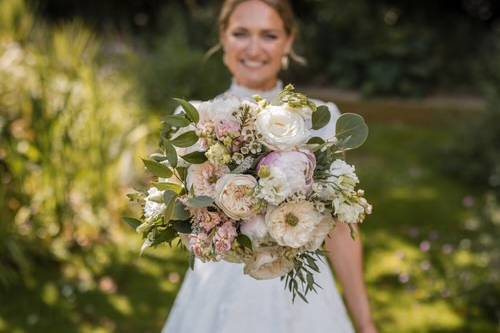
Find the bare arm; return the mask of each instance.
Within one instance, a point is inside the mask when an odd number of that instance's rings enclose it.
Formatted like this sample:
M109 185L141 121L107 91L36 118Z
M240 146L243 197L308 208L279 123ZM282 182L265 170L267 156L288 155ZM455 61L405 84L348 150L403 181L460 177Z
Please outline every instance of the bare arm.
M367 293L363 277L362 250L362 245L360 239L353 240L351 237L349 227L339 222L331 236L327 238L325 246L330 260L344 291L348 306L360 333L376 333L377 331L374 325L370 310Z

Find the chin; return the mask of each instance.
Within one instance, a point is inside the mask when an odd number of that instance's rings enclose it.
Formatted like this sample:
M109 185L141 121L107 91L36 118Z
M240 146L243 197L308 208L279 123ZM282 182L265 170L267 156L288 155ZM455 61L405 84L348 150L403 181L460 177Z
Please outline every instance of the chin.
M269 73L262 72L256 72L248 73L248 75L241 75L236 78L239 83L244 86L251 89L260 90L267 90L263 87L266 87L270 81L274 81L277 79L277 75L269 75Z

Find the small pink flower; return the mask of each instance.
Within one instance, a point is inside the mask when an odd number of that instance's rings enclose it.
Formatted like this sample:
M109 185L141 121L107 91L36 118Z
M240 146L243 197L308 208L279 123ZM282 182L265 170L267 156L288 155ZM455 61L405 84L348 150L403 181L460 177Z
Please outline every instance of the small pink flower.
M218 212L211 212L207 210L209 209L203 208L198 208L194 209L190 210L193 220L193 223L201 226L207 233L213 228L223 222L227 219L222 213Z
M213 197L215 196L215 185L218 179L230 171L227 166L218 166L207 162L200 164L193 164L189 166L186 181L188 190L194 189L194 194L198 196L203 195Z
M216 132L216 137L221 141L224 137L229 135L234 136L239 136L239 134L241 127L239 123L233 120L220 120L217 124L215 132Z
M201 234L191 234L189 237L189 246L192 252L198 257L203 257L206 252L207 254L207 246L210 246L207 243L208 236L203 233L199 233Z
M214 237L215 250L219 255L230 250L233 242L237 235L236 229L231 221L229 221L224 223L221 227L219 227Z

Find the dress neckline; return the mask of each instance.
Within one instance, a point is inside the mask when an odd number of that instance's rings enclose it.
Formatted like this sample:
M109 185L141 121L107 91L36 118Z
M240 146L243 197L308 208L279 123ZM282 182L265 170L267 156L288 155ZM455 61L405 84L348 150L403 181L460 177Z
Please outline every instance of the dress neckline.
M248 99L252 99L253 95L258 95L269 101L275 99L283 89L283 84L281 80L278 80L275 87L270 90L262 91L247 88L237 83L233 77L231 85L229 89L226 93L227 94L241 98Z

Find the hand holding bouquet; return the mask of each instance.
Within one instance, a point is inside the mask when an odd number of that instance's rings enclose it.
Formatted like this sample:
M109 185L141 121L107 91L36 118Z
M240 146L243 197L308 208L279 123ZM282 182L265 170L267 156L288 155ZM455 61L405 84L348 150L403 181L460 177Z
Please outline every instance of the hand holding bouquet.
M195 256L204 262L222 260L244 264L244 273L256 279L283 278L294 299L297 295L305 300L308 292L315 289L314 273L319 271L316 261L323 255L321 248L325 239L337 223L360 224L373 207L365 200L363 191L355 189L359 181L354 168L343 160L344 151L358 147L366 140L368 129L361 116L353 114L342 114L336 121L336 133L327 140L311 135L315 131L327 125L332 117L327 106L316 106L312 101L289 85L281 93L276 101L270 102L256 96L254 103L233 98L218 99L195 106L179 99L184 112L166 117L160 141L160 152L143 161L147 169L157 178L146 193L139 193L129 196L143 206L143 214L140 219L125 218L145 238L142 250L163 243L171 244L176 239L191 252L193 264Z

